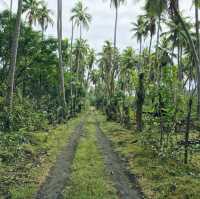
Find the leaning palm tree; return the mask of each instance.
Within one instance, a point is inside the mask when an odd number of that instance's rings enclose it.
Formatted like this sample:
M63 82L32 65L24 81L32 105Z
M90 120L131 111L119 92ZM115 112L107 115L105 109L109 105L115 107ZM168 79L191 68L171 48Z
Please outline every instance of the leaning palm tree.
M199 13L200 1L198 0L194 0L195 8L195 20L196 36L196 47L199 59L200 59L200 45L199 30ZM199 119L200 117L200 71L198 67L197 72L198 72L197 79L197 96L198 94L197 99L197 115Z
M61 106L63 110L62 113L62 117L64 117L64 112L66 105L65 91L64 78L63 59L62 61L62 0L58 0L57 9L57 27L58 43L59 60L59 65L60 81L60 96Z
M78 1L75 6L72 10L72 15L71 20L74 21L74 26L75 24L78 28L79 26L80 36L80 40L82 37L82 28L90 29L89 28L89 26L91 22L92 18L92 17L88 12L88 7L86 7L84 6L82 1Z
M15 77L16 65L17 57L18 45L20 33L21 16L22 14L22 4L23 0L19 0L18 3L18 7L16 19L15 26L15 28L12 40L11 51L11 60L9 74L8 85L7 102L7 103L9 107L9 112L12 113L13 101L13 95L14 89Z

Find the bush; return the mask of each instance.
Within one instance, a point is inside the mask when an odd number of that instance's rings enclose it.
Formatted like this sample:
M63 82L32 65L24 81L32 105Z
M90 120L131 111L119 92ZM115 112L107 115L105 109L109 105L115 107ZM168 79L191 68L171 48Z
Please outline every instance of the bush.
M2 109L0 113L0 131L6 131L11 130L18 131L23 128L27 129L29 131L35 131L46 128L48 123L47 116L46 112L42 112L34 110L33 104L27 99L23 99L23 101L15 97L14 107L13 108L12 115L8 115L8 109L7 107L2 105L3 101L4 100L0 101Z

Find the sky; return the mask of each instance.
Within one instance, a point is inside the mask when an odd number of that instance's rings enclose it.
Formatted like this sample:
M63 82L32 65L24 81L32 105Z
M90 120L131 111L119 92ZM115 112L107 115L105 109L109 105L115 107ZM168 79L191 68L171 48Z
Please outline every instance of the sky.
M113 8L110 8L110 0L83 0L84 4L88 7L88 11L92 16L92 22L89 31L83 31L83 35L88 41L91 46L98 51L101 49L105 40L113 40L114 20L115 14ZM142 8L144 4L144 0L127 0L126 4L120 7L119 12L118 30L117 37L117 44L120 49L123 49L128 46L133 46L137 51L139 47L135 38L132 38L132 34L130 31L132 22L136 22L138 15L144 13ZM63 0L63 37L70 38L71 34L71 24L69 20L71 13L70 13L72 8L76 2L76 0ZM57 0L45 0L47 3L49 8L53 11L54 15L53 17L55 22L52 28L50 25L46 33L49 36L56 36L57 34L56 30ZM185 15L189 16L193 16L193 9L191 5L192 0L180 0L181 9ZM0 0L0 11L7 6L5 4L6 2L9 7L10 0ZM14 9L16 12L17 4L18 0L14 0ZM75 30L76 32L75 36L78 37L78 30ZM37 29L39 27L34 27Z

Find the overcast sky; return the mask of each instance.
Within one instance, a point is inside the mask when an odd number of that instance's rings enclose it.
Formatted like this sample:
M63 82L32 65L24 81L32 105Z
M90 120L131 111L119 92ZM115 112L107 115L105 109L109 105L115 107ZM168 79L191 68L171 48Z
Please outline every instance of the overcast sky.
M92 23L88 32L84 30L84 37L89 40L90 45L98 51L100 50L105 40L113 40L114 16L114 9L110 7L110 0L106 1L100 0L82 0L88 7L88 12L92 14L93 20L92 18ZM130 23L136 21L139 14L142 14L142 7L144 4L144 0L127 0L126 5L120 7L119 13L118 34L118 45L121 49L127 46L132 46L136 49L139 49L137 44L136 39L132 39L130 31L131 28ZM76 1L77 0L63 0L63 37L70 37L71 33L71 25L69 21L70 16L70 12ZM191 4L192 0L180 0L181 9L185 13L183 14L193 16L193 8L191 8ZM56 19L57 11L56 12L57 4L57 0L44 0L48 3L48 7L54 12L54 18ZM47 35L56 36L56 20L53 27L49 27L47 31ZM0 11L5 7L3 1L9 5L10 0L0 0ZM14 0L14 10L16 10L18 0Z

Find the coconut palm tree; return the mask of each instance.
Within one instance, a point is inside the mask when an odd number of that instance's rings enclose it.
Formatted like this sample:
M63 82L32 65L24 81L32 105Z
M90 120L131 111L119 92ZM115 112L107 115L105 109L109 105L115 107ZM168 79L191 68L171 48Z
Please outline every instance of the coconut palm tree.
M13 95L14 89L15 77L16 65L17 57L18 45L20 33L21 16L22 14L22 4L23 0L19 0L18 3L18 8L16 17L15 28L12 40L11 51L11 60L9 74L8 85L7 102L7 103L9 107L9 112L12 113L13 101Z
M151 52L151 50L153 37L156 33L156 18L153 16L147 16L147 30L149 31L150 35L149 51L149 56Z
M177 52L178 70L178 78L181 82L183 79L183 75L182 60L183 50L187 45L187 41L185 35L185 33L180 24L177 20L170 20L165 23L169 29L169 30L163 33L162 33L161 37L166 37L167 42L171 44L172 47L171 60L173 60L174 54L174 49L177 48ZM188 30L191 31L193 24L190 24L192 23L186 21L187 18L183 18Z
M131 33L132 32L134 33L133 37L136 37L138 42L139 42L139 47L140 45L139 51L141 56L142 50L142 45L143 39L145 39L148 33L147 27L147 23L146 16L144 15L140 15L138 18L137 22L135 23L130 24L134 27L131 29Z
M39 17L41 7L45 4L44 3L42 0L23 0L23 8L22 12L25 13L26 17L27 20L29 25L32 26L33 24L36 25L36 24L39 20L40 16Z
M156 16L158 19L158 26L159 28L160 26L161 18L162 14L168 11L168 13L172 19L173 20L178 20L182 28L185 33L192 52L194 57L196 68L198 68L198 70L200 70L199 59L198 54L196 50L195 45L185 23L185 22L180 13L178 6L178 0L146 0L145 9L148 14L149 15ZM157 47L159 42L160 36L160 29L158 28L157 33ZM156 54L158 54L157 52Z
M88 7L86 7L84 6L82 1L78 1L75 6L72 10L71 12L72 12L71 20L72 22L72 30L71 45L73 42L73 36L74 30L74 26L77 26L79 28L80 34L80 41L81 43L82 35L82 29L83 27L87 29L89 29L89 26L91 22L92 18L92 17L88 12ZM78 56L77 65L78 63L77 67L79 68L80 62L80 56ZM79 70L80 69L76 70L79 71ZM72 48L72 45L71 46Z
M163 13L167 10L168 6L168 0L153 0L153 2L150 0L146 0L145 5L145 10L148 16L153 17L155 17L157 20L157 32L156 49L156 57L158 57L158 48L160 37L161 21L161 17Z
M51 24L53 25L52 13L53 14L51 10L47 8L47 6L43 1L42 6L43 7L39 8L38 13L38 22L41 27L42 31L42 38L44 37L44 33L48 27L49 24Z
M66 105L65 91L64 78L64 72L62 56L62 0L58 0L57 9L57 27L58 43L59 60L59 67L60 83L60 96L61 106L63 110L62 112L62 116L63 118L65 117L64 112Z
M74 23L74 25L78 27L80 32L80 39L82 39L82 28L86 28L88 31L89 27L90 23L91 23L92 17L88 12L88 7L86 7L84 6L82 1L78 1L75 6L72 10L72 15L71 19Z
M115 67L113 66L113 62L114 48L112 46L111 42L107 41L106 41L103 47L103 49L101 53L99 54L100 58L98 62L99 62L99 67L102 69L103 77L105 84L106 89L105 90L107 96L109 100L112 98L113 94L114 87L112 79L114 78L113 75L114 72L112 71L115 71Z
M71 44L71 52L72 52L73 39L74 33L74 28L77 27L79 28L79 41L77 41L77 45L80 44L79 46L81 46L83 42L81 42L82 38L82 28L85 28L87 31L89 28L89 26L91 22L92 18L92 17L88 12L88 7L83 5L83 3L82 1L78 1L75 5L75 6L71 11L72 15L70 19L72 23L72 27ZM81 54L82 50L80 49L77 50L76 58L77 68L76 72L77 74L77 79L79 77L78 73L80 70L81 58ZM73 64L72 63L72 53L71 53L70 62L71 68ZM73 91L71 91L71 95L73 95ZM77 92L77 88L75 92L76 94ZM79 79L75 80L77 81Z
M116 48L117 38L117 33L118 19L118 13L120 5L125 3L125 0L110 0L110 5L114 7L115 9L115 19L114 34L114 43L113 41L114 45L114 48Z

